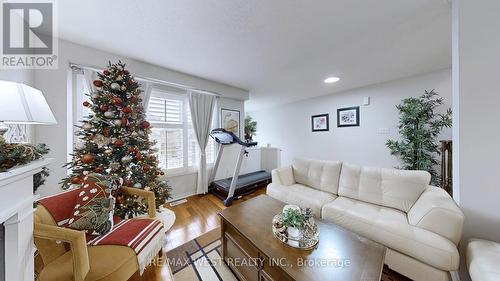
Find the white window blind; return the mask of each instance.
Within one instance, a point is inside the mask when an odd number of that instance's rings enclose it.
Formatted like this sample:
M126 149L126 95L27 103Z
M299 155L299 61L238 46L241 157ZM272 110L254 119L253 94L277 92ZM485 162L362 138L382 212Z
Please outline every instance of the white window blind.
M148 102L146 116L148 120L153 126L151 138L156 141L156 146L161 167L168 170L175 169L187 169L197 165L200 154L200 150L194 133L188 101L186 93L172 93L158 89L153 89ZM213 163L215 160L215 143L211 138L206 149L207 163Z

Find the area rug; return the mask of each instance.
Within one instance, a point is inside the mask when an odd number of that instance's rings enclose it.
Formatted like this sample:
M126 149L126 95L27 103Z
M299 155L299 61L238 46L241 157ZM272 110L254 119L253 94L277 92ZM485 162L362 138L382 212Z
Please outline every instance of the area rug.
M171 269L175 281L191 281L195 280L204 281L239 281L226 264L222 262L221 251L220 227L204 234L203 235L184 244L166 253L167 261ZM411 280L393 271L386 266L384 266L382 274L381 281L411 281Z

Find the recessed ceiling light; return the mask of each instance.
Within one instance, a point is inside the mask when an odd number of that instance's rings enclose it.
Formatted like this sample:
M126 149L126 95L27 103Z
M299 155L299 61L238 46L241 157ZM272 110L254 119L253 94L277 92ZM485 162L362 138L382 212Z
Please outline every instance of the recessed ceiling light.
M325 83L334 83L339 81L341 79L338 77L329 77L325 79L324 82Z

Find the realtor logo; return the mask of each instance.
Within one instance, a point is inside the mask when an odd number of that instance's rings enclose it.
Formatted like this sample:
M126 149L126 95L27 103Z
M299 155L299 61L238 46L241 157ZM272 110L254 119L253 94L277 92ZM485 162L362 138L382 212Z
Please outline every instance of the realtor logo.
M1 68L18 69L50 69L57 68L57 42L55 18L55 2L51 1L28 2L27 1L1 1L2 29L1 27L2 34Z

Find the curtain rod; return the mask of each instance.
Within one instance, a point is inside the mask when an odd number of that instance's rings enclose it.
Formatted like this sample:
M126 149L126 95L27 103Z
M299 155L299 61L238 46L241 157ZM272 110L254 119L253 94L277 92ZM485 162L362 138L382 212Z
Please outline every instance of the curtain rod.
M212 95L219 97L222 95L218 93L211 91L200 89L194 87L181 84L167 81L159 79L148 77L138 76L134 76L136 79L172 87L185 90L193 91L205 94ZM69 64L70 68L75 69L86 69L98 72L102 72L103 70L104 69L92 66L88 66L70 62Z

